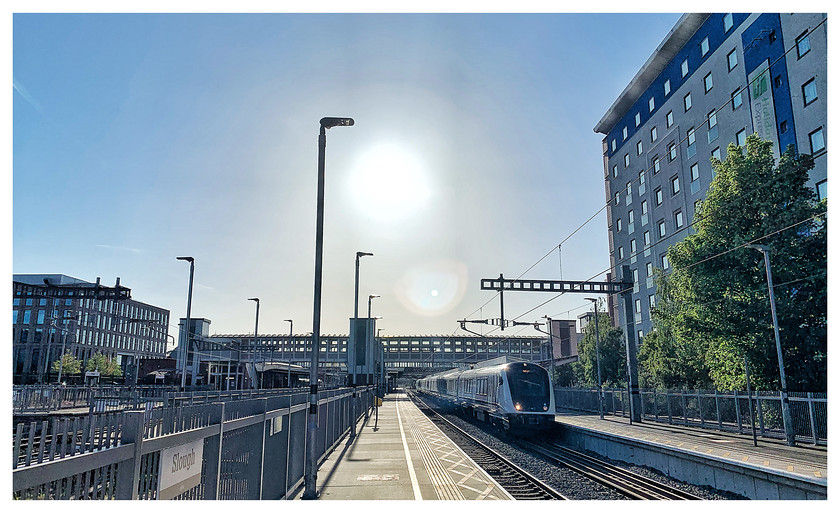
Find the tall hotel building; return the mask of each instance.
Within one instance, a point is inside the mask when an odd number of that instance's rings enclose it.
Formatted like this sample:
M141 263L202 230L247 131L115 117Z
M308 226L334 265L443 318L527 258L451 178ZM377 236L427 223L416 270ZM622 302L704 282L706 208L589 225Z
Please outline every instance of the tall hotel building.
M621 277L621 265L629 265L634 280L633 307L637 342L651 329L650 310L656 301L652 273L655 267L668 269L667 248L693 232L691 226L697 207L706 194L713 176L710 158L725 159L729 143L743 145L748 134L754 133L773 142L776 155L792 144L799 153L814 154L816 163L808 181L820 198L826 198L827 85L826 14L727 14L684 14L593 130L604 135L603 141L609 241L612 275ZM624 309L614 303L611 317L621 326L626 326Z

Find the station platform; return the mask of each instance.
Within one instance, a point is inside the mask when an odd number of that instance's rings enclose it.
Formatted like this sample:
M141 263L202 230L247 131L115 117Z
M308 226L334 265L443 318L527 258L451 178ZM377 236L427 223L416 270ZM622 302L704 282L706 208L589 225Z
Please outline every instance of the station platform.
M410 400L405 393L399 392L386 396L376 418L374 414L358 424L356 439L341 442L319 468L316 487L320 500L511 500L511 496L445 436ZM303 491L298 491L293 499L300 499Z
M555 420L565 428L566 438L576 439L578 445L613 458L656 468L668 475L696 484L704 484L742 494L751 498L823 498L827 485L827 447L801 444L794 447L787 446L784 441L759 438L757 447L753 445L752 435L652 422L631 423L627 417L607 416L602 420L595 414L566 410L557 412ZM622 444L630 448L622 450Z

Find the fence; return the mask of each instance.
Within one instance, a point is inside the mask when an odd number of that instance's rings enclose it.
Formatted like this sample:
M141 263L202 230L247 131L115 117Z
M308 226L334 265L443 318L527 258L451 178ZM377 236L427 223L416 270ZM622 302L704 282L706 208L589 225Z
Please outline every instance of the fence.
M158 401L167 393L175 391L178 387L154 386L74 386L52 385L27 385L13 387L13 413L29 413L55 411L62 409L96 406L97 411L142 407L147 401Z
M641 389L643 420L741 433L751 433L753 419L758 436L785 439L781 410L781 400L779 392L753 391L749 399L746 392L694 391ZM827 445L827 393L800 393L790 392L789 399L794 431L798 441L819 445ZM555 401L557 408L598 412L597 389L573 388L555 388ZM604 413L610 415L629 416L628 390L624 389L604 389ZM751 416L750 401L754 410Z
M84 419L57 419L52 422L18 424L14 434L13 497L19 499L283 499L303 483L308 401L306 391L255 399L150 408L146 410L93 414ZM344 388L319 393L317 453L319 463L349 430L351 390ZM174 451L190 446L200 453L201 469L185 489L174 487L160 488ZM358 387L356 397L358 418L373 404L373 387Z

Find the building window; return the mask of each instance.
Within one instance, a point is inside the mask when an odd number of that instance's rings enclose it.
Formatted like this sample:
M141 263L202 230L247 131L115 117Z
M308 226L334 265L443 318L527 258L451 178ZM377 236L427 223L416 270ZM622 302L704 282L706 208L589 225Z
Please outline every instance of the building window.
M662 269L666 270L669 269L669 261L668 263L667 255L662 255L660 260L661 262Z
M709 51L709 42L708 37L705 37L701 42L700 46L701 48L701 57L705 57L706 55Z
M623 246L619 246L618 251L618 257L619 261L623 260L624 258L624 253Z
M648 201L644 200L641 203L641 212L643 216L646 215L647 215L648 211L647 202Z
M677 157L677 148L675 144L672 142L669 146L669 162L673 162Z
M675 176L671 178L671 183L672 195L675 195L680 192L680 186L679 177Z
M645 183L645 171L643 170L642 169L639 173L639 180L640 190Z
M645 247L649 247L651 242L650 239L650 233L649 231L645 231L643 235L643 239L644 245ZM650 276L650 272L649 270L648 276Z
M31 310L24 310L23 323L23 324L27 325L30 324L31 318Z
M783 134L787 132L787 121L782 121L779 126L779 130L781 134Z
M628 152L624 157L624 168L629 167L630 163L629 154Z
M633 224L634 222L634 211L632 210L631 209L628 213L628 222L629 224ZM634 246L634 245L631 240L631 248L632 252L636 251L632 249Z
M622 128L622 140L626 140L628 135L628 130L626 126Z
M616 149L616 141L614 138L611 142L611 150L614 152Z
M824 180L816 184L816 189L818 200L824 200L827 196L827 180Z
M810 44L809 40L808 32L807 30L796 39L797 54L798 58L802 57L810 51Z
M622 219L620 218L616 220L616 230L617 232L621 232L622 230Z
M813 154L825 149L825 143L824 138L823 131L822 127L814 131L809 134L809 137L811 149L811 153Z
M719 161L721 160L721 154L720 147L716 147L711 153L711 156Z
M657 206L661 205L663 201L663 196L661 188L657 188L655 191L655 202Z
M691 158L696 155L696 135L694 127L688 129L687 134L687 157Z
M650 133L651 141L652 143L656 141L658 136L657 135L657 130L656 126L655 126L651 128Z
M704 87L705 93L708 93L713 87L713 81L712 74L710 71L704 78Z
M614 195L614 202L617 206L620 202L620 191L616 191Z
M686 112L691 109L692 103L691 94L690 92L684 96L684 108Z
M641 155L643 149L641 141L638 141L636 147L637 155Z
M699 163L695 163L690 166L691 181L695 181L699 179Z
M802 86L802 90L804 102L805 107L817 99L817 91L816 86L815 79L812 78Z
M650 295L648 296L649 302L649 306L652 310L655 306L655 295Z
M670 94L671 90L671 88L670 79L669 79L665 81L664 86L664 93L666 97Z
M641 122L640 117L640 113L636 113L634 121L635 121L635 126L637 127L639 126Z
M781 75L777 75L774 79L774 86L777 88L781 87L782 83Z
M737 57L737 53L735 49L733 49L727 56L728 70L731 71L737 66L738 62Z
M735 142L737 146L741 146L741 147L745 146L746 140L746 129L743 129L736 133L736 138Z
M648 104L649 108L649 112L653 112L653 111L655 107L655 98L653 97L652 96L649 100Z
M658 156L654 156L653 161L653 173L655 174L659 172L661 167L660 164L660 160Z
M614 165L612 169L612 175L614 178L617 177L618 172L617 169L617 165Z
M724 32L726 32L730 30L733 26L733 20L732 13L726 13L723 18L723 22Z
M37 319L36 323L40 325L44 324L45 318L45 311L43 310L38 310Z
M626 185L625 189L627 196L627 204L629 204L632 200L632 182L627 182ZM631 216L632 218L632 213Z
M742 92L741 88L739 88L734 91L733 92L731 96L732 100L732 109L734 110L741 106L742 104L742 97L741 92Z
M635 313L640 314L641 312L641 300L639 299L635 299L634 303L635 307Z
M708 114L708 126L707 139L708 143L712 143L714 141L718 138L718 130L716 118L716 111L714 110Z
M666 235L666 228L665 221L661 219L658 223L658 230L660 239L665 237Z
M688 75L688 70L689 72L688 65L688 61L686 58L681 64L681 77L684 78Z
M775 30L771 30L768 37L770 43L774 43L776 40L776 34Z
M683 214L681 211L677 211L674 215L675 223L676 228L679 229L683 227Z
M669 128L674 124L674 120L673 113L672 111L669 111L666 116L666 127Z

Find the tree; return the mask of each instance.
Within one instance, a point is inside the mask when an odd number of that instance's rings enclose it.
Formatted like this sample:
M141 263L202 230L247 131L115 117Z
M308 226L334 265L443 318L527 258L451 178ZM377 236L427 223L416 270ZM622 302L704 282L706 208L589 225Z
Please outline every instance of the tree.
M626 382L626 348L622 329L612 326L609 316L604 313L598 313L598 319L601 374L603 386L617 386ZM594 319L587 324L584 330L584 335L578 344L578 361L572 364L572 369L580 385L597 386L596 336L595 323Z
M114 360L108 358L100 352L97 352L87 360L85 368L89 372L98 371L101 375L114 376L118 377L122 376L122 371L119 365Z
M780 388L778 366L763 255L743 245L754 243L769 246L781 340L789 390L825 391L827 377L826 350L827 333L826 328L826 201L818 202L814 192L805 185L814 162L809 155L797 155L791 146L775 164L771 143L751 134L747 139L745 150L730 143L725 161L712 160L716 174L705 200L695 214L694 232L668 250L668 259L673 269L665 279L665 300L653 311L657 333L646 338L646 344L653 341L651 349L645 351L645 373L666 383L670 378L662 370L683 351L690 358L703 358L710 382L722 389L741 388L744 380L743 358L748 359L756 388ZM687 381L702 381L700 375L683 377Z
M63 375L72 374L79 374L81 371L81 361L68 351L60 359L53 362L51 368L52 372L58 373L60 368Z

